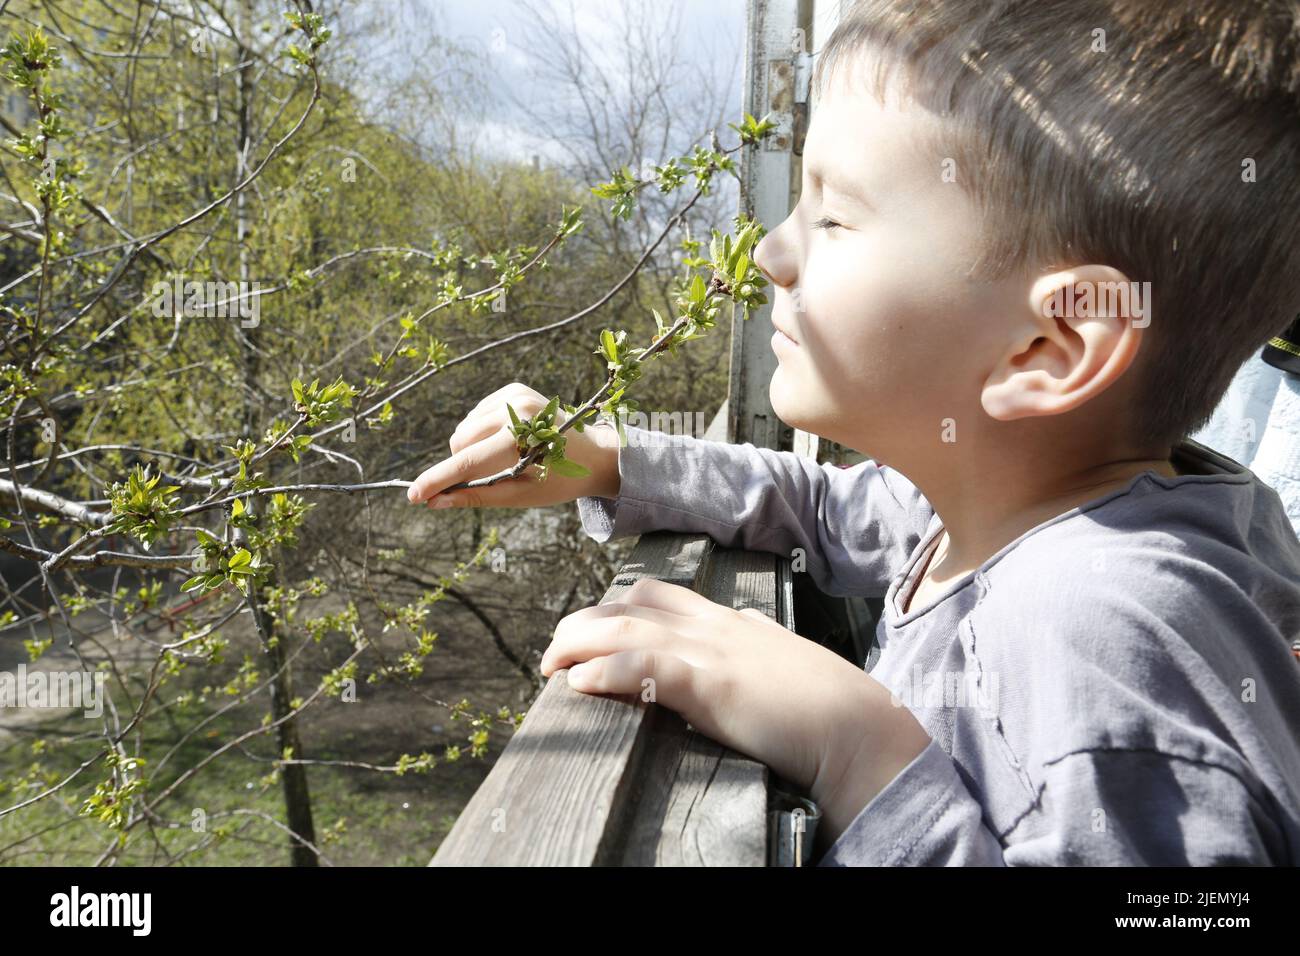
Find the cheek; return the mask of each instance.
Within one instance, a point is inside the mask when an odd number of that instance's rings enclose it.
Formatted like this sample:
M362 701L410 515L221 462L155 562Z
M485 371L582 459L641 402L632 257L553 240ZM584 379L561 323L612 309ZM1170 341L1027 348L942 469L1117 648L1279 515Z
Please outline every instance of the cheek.
M821 377L835 392L873 390L916 374L926 361L934 314L926 292L884 257L846 251L811 264L803 284L804 313L799 323L808 361L822 373Z
M791 320L801 334L801 348L781 361L770 391L774 408L787 423L880 455L902 446L930 423L961 415L971 395L978 396L978 327L983 320L969 290L930 255L930 261L899 243L860 243L851 249L847 243L832 256L826 247L808 260L800 281L800 311Z

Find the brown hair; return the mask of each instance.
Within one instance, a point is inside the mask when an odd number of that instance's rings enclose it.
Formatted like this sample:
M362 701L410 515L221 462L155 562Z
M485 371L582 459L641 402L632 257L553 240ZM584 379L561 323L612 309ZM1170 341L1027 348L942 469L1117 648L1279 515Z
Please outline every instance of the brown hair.
M1114 266L1134 281L1150 281L1155 308L1134 373L1140 376L1131 437L1170 446L1207 421L1242 362L1300 313L1300 59L1300 1L1278 0L858 0L819 52L812 84L817 96L838 64L876 62L870 86L882 101L887 78L897 66L907 97L942 118L938 155L955 160L956 180L975 200L985 218L986 244L971 275L993 280L1023 269L1060 268L1091 262Z

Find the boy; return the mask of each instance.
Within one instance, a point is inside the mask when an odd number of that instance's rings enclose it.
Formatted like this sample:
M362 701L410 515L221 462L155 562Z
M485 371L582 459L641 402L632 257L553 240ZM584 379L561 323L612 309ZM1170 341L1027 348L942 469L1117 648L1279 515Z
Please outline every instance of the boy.
M585 530L598 540L661 529L711 534L721 545L804 555L817 585L832 594L885 595L877 662L869 674L749 611L726 610L683 588L643 580L619 602L581 610L561 621L541 666L585 693L636 693L651 676L658 699L704 732L804 786L822 809L820 864L1295 864L1300 861L1300 668L1291 647L1300 636L1300 548L1276 494L1236 463L1182 438L1210 414L1236 368L1300 311L1300 250L1289 242L1300 216L1300 30L1294 4L1248 0L1181 2L870 0L853 8L819 56L800 204L754 253L773 285L773 408L786 423L865 451L871 460L847 470L768 450L630 430L625 449L609 427L571 437L568 452L592 470L590 478L509 482L432 497L432 506L531 506L578 498ZM516 460L503 403L535 414L545 399L515 384L483 400L452 435L453 456L416 479L412 502Z

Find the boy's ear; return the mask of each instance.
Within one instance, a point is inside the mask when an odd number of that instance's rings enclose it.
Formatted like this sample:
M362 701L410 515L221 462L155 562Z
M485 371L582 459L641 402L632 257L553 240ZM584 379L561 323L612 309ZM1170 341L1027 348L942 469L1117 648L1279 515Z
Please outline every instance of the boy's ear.
M983 407L992 418L1007 421L1027 417L1060 414L1081 406L1113 384L1135 359L1150 313L1149 284L1130 283L1125 274L1109 266L1085 265L1039 277L1033 284L1024 309L1013 318L1005 348L985 382L981 397Z

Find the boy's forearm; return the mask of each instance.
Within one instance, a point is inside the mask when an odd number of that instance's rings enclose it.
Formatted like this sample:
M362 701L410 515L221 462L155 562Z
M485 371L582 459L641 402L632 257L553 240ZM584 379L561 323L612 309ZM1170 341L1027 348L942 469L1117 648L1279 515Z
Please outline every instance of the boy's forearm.
M627 426L628 446L620 449L614 428L596 428L607 455L608 494L577 499L584 531L598 542L656 530L708 534L721 545L797 557L819 588L832 595L880 595L922 536L934 512L915 488L897 473L866 462L849 470L746 444L734 445L659 433Z
M834 721L821 771L808 794L822 811L816 838L819 852L831 846L861 811L924 750L931 740L930 736L906 707L894 705L887 689L866 672L854 668L847 674L839 697L844 704L842 716Z

